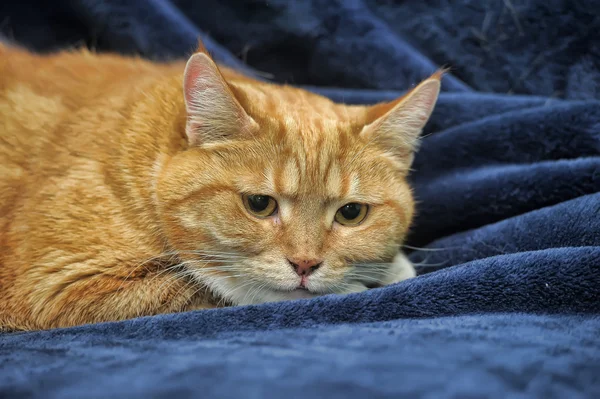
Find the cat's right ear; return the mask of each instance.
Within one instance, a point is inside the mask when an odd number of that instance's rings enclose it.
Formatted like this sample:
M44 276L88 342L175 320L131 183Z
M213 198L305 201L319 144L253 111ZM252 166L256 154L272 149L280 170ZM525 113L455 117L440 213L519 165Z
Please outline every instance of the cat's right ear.
M237 100L213 60L204 52L198 52L188 60L185 70L183 84L185 101L187 113L187 121L186 132L189 144L195 146L219 142L248 134L252 134L258 127L256 123L246 112Z
M367 113L367 125L361 130L361 136L368 142L373 142L378 144L407 167L412 163L421 132L429 118L436 104L440 90L442 76L445 70L440 70L424 81L404 96L389 103L383 103L370 107Z

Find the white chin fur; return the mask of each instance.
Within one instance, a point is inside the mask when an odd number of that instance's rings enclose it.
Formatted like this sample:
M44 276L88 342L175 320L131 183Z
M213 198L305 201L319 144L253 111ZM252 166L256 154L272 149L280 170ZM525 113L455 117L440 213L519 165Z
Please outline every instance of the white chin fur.
M304 290L296 290L288 292L265 289L259 289L256 284L235 283L229 279L217 278L213 278L205 275L201 277L198 276L201 283L205 284L217 295L238 306L256 304L267 302L275 302L289 300L314 298L320 295ZM403 252L399 252L394 258L389 269L383 278L380 276L381 285L390 285L416 276L415 268ZM365 291L367 287L360 283L356 282L346 282L346 287L344 291L335 293L342 294Z
M207 285L218 296L223 298L237 306L257 304L268 302L275 302L289 300L315 298L318 294L313 294L305 290L296 290L288 292L280 291L276 291L269 289L259 289L260 284L255 284L233 283L228 279L226 280L217 278L203 277L203 283Z

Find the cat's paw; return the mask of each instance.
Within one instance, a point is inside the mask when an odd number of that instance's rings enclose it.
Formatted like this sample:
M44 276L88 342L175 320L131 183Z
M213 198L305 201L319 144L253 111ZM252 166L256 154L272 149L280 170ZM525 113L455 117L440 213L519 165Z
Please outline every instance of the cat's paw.
M396 283L416 276L416 272L414 267L412 263L403 252L400 251L394 258L392 265L389 271L386 276L383 280L383 285L387 285Z

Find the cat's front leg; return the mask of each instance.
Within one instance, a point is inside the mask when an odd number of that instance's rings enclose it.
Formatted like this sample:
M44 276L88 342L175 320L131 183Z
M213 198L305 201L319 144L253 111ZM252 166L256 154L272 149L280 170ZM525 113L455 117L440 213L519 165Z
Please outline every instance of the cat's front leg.
M0 331L33 330L67 327L93 323L124 320L137 317L215 307L216 302L210 293L192 282L177 278L171 273L159 270L138 276L128 273L121 276L117 273L81 274L77 279L59 281L55 284L48 283L33 293L27 295L29 301L23 300L23 295L12 295L13 302L0 303Z

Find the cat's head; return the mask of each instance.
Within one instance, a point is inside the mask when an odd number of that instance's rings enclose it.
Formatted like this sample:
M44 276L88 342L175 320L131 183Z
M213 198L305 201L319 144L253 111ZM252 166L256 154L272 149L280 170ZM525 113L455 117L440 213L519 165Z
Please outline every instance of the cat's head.
M205 284L218 295L237 305L315 296L324 294L358 292L373 286L386 285L414 275L413 268L401 254L400 247L413 218L414 202L406 178L420 134L434 107L439 93L441 73L435 74L397 101L368 107L342 105L300 89L257 82L237 77L225 78L211 58L202 50L191 57L185 70L183 94L188 118L186 132L188 148L172 158L162 172L157 188L159 208L164 230L172 246L182 254L184 268L201 284Z

